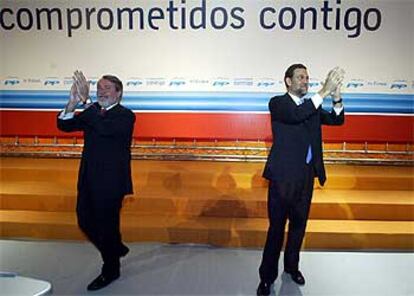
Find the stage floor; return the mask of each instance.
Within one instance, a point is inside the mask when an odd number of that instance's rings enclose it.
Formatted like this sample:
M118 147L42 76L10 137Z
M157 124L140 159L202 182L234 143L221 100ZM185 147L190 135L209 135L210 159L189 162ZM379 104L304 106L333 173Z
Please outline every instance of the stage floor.
M13 271L22 276L46 280L52 283L54 295L89 295L93 294L106 295L254 295L258 280L257 270L261 257L261 249L218 248L200 245L178 245L151 243L128 243L131 251L122 262L121 278L97 293L87 293L86 286L97 275L100 268L100 261L97 251L88 242L76 242L9 240L0 240L0 271ZM305 286L299 288L284 272L275 283L272 295L317 296L378 296L382 295L403 296L414 295L414 283L412 279L412 271L414 267L414 254L409 252L342 252L308 251L302 253L301 268L307 282Z

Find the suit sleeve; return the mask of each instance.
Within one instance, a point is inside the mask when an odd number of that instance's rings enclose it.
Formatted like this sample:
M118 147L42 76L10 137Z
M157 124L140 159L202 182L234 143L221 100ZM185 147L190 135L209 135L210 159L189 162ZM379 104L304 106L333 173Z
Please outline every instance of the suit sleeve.
M336 114L336 113L333 109L329 112L325 110L322 109L321 112L321 123L325 125L342 125L344 122L345 120L344 111L343 109L339 115Z
M72 119L68 119L64 120L59 118L59 114L58 113L57 121L57 125L58 129L64 132L68 132L79 131L83 130L83 126L81 121L79 119L79 115L75 115Z
M269 108L271 115L273 121L279 121L288 124L297 124L302 122L309 118L313 114L317 111L317 110L311 100L307 100L302 104L298 106L289 98L283 97L275 97L270 100L269 104Z

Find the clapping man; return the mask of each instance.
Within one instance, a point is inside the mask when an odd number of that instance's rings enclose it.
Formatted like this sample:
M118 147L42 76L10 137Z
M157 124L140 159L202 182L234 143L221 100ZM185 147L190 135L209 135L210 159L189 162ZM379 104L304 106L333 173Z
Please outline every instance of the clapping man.
M82 72L76 71L73 76L74 80L66 108L58 115L57 124L58 128L64 132L83 131L84 139L84 144L78 177L77 212L78 223L81 229L100 252L103 262L101 274L88 285L87 290L97 290L105 287L120 276L120 258L126 255L129 250L122 242L120 231L120 211L124 196L132 192L131 165L130 167L131 153L130 149L135 120L135 116L133 112L121 105L123 90L123 84L117 77L110 75L104 75L97 83L97 102L92 102L89 95L89 84ZM75 110L78 105L83 105L85 109L75 115Z

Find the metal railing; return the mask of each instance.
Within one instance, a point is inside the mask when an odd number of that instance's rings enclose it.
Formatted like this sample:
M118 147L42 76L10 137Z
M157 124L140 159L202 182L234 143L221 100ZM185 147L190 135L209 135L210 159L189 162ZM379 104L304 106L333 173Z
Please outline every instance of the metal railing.
M158 141L154 139L150 141L138 141L134 140L131 146L132 159L151 160L185 160L265 162L271 143L260 141L215 141L178 141L174 139L170 141ZM414 149L411 143L400 144L380 143L344 143L324 143L324 158L326 163L363 164L395 165L414 166ZM65 158L80 158L83 142L77 138L38 138L13 137L15 138L1 138L0 155L4 157L42 157Z

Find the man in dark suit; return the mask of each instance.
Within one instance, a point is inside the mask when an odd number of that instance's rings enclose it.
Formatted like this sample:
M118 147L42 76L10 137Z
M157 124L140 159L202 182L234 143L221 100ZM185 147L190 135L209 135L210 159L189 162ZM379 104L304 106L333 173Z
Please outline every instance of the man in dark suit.
M268 206L269 226L261 264L259 269L260 281L257 291L257 295L269 295L271 286L278 276L278 262L284 239L284 232L287 219L289 219L288 235L284 255L284 269L297 284L303 285L305 281L303 274L299 270L299 254L305 232L306 225L313 192L314 178L318 176L319 182L322 186L326 179L323 160L321 126L322 124L333 125L341 125L344 121L344 112L340 93L340 89L344 74L343 70L336 68L330 71L321 90L309 99L303 99L308 91L309 77L306 67L301 64L293 64L286 70L284 81L287 88L287 93L281 96L275 96L269 101L273 138L273 144L262 176L269 180L268 199ZM323 98L332 94L333 102L333 110L329 112L321 108Z
M135 119L134 113L120 104L123 90L122 82L116 76L106 75L99 80L97 87L97 102L92 103L89 96L89 84L81 71L76 71L74 75L74 82L71 89L70 97L65 109L58 115L57 124L59 129L66 132L83 131L84 135L84 145L78 178L77 216L79 225L82 230L99 251L103 260L103 267L100 275L88 285L87 290L97 290L105 287L120 276L120 258L126 255L129 250L122 242L120 231L120 211L124 195L132 193L131 165L130 167L131 154L130 149ZM75 114L75 109L80 102L86 107L82 112Z

